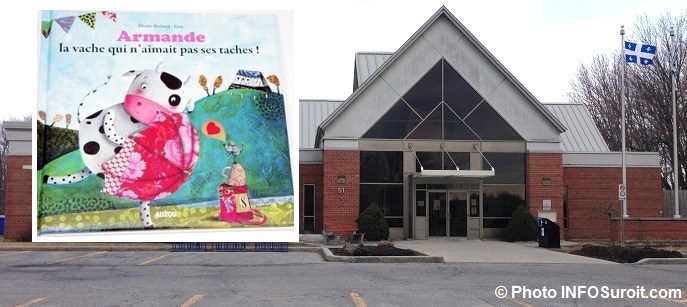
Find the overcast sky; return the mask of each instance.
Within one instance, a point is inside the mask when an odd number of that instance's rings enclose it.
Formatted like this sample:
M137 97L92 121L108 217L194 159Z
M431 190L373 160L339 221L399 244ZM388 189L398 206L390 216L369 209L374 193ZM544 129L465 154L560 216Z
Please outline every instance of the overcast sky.
M646 14L651 17L657 17L664 13L680 15L687 11L687 1L681 0L634 1L628 0L559 0L510 0L439 1L433 0L413 1L413 6L400 1L315 1L277 0L216 2L209 0L183 1L166 1L166 7L157 7L157 2L143 5L141 1L123 0L106 7L101 3L97 8L88 0L64 1L56 5L53 1L39 0L23 8L2 10L3 46L0 50L5 61L15 63L18 71L6 65L2 75L5 92L9 93L0 111L0 119L36 112L36 44L38 33L37 9L108 10L218 10L222 11L243 10L294 10L293 34L294 44L293 80L282 79L281 84L290 83L296 99L345 99L352 91L354 54L358 51L395 51L444 4L500 62L541 102L564 102L572 79L581 64L590 62L594 55L620 49L619 25L624 25L631 37L636 17Z

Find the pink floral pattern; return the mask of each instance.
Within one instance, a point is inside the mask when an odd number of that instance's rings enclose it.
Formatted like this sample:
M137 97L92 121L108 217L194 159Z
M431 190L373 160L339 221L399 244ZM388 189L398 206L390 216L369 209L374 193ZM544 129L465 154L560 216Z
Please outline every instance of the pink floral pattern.
M146 168L146 162L142 160L141 154L137 152L132 152L129 159L129 164L124 173L122 177L129 179L135 179L140 178L143 174L143 172Z
M116 196L135 200L148 201L162 198L170 195L177 190L189 177L198 159L199 151L199 137L186 114L170 114L172 115L159 116L156 121L128 139L125 143L124 148L112 159L102 165L106 180L103 192Z

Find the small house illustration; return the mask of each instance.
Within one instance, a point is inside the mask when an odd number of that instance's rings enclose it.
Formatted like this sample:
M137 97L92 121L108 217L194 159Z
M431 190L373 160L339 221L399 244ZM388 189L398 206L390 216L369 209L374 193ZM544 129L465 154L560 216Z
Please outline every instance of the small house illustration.
M240 69L236 74L234 79L232 83L229 87L229 89L242 88L246 88L264 91L269 93L271 90L268 84L266 79L260 71L255 71Z

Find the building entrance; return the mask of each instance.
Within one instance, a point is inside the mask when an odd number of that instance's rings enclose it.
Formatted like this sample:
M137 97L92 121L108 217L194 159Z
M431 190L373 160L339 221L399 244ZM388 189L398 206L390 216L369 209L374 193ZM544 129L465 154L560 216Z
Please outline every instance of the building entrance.
M468 191L427 191L427 199L428 235L431 237L467 237L469 228L470 217L479 218L478 201L479 193Z

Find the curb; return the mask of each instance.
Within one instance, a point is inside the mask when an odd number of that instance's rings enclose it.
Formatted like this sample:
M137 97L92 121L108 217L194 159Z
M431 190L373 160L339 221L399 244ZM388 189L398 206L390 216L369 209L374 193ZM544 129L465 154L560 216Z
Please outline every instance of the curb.
M159 246L161 247L153 246L154 247L146 246L13 246L9 247L0 247L0 251L116 251L120 252L125 251L169 251L172 249L168 247Z
M4 247L0 246L0 251L105 251L116 252L139 251L158 251L177 252L181 253L184 252L201 252L199 251L173 251L170 246L92 246L72 246L68 245L58 246L30 246L6 246ZM288 247L288 252L310 252L321 253L321 247L303 246ZM226 252L224 251L215 251L210 250L202 252ZM254 252L254 250L250 249L246 252Z
M640 260L633 264L641 264L639 265L646 264L687 264L687 258L645 258Z
M366 263L444 263L444 257L438 256L340 256L334 255L327 247L322 247L321 250L325 260L332 262Z

